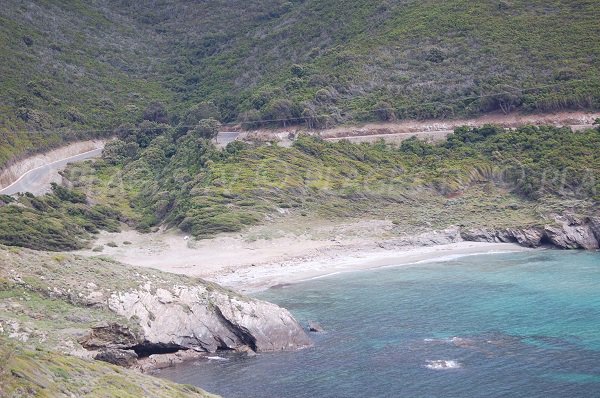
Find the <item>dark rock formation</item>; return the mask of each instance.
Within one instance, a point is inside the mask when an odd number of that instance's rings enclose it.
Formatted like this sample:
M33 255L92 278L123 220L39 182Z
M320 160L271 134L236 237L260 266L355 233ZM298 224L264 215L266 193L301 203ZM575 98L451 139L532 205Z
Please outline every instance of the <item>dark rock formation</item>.
M309 321L308 323L308 327L310 332L318 332L316 333L324 332L324 330L322 326L318 323L313 321Z
M142 338L128 327L117 323L113 323L101 322L93 327L90 332L79 340L80 344L85 348L90 350L107 349L128 349L136 346L142 342Z
M138 356L135 351L131 350L110 349L100 350L100 352L94 356L94 359L120 366L125 367L131 367L137 364Z

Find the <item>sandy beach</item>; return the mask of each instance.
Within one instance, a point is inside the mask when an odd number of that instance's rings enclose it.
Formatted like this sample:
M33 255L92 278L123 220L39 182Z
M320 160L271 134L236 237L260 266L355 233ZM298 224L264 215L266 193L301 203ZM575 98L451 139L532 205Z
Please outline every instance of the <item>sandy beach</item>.
M466 242L461 240L457 230L451 229L412 236L393 236L391 223L384 221L360 221L345 224L323 225L304 231L258 227L239 234L225 234L212 239L197 241L179 232L172 231L143 234L130 230L116 234L102 233L94 245L104 247L101 253L85 250L78 253L87 256L103 255L130 265L155 268L163 271L203 278L244 293L250 293L273 287L341 273L395 266L403 266L422 262L446 260L469 255L530 250L514 244L498 243Z

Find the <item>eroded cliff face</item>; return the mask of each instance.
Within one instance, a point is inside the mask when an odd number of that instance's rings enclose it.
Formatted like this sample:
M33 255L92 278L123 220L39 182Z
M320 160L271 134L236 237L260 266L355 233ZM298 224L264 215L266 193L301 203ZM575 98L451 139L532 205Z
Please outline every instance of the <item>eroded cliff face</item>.
M528 247L539 247L543 245L550 245L562 249L575 249L596 250L600 248L600 217L582 217L571 214L553 215L547 224L543 226L501 229L485 228L461 230L461 238L467 241L496 242L507 242L516 243Z

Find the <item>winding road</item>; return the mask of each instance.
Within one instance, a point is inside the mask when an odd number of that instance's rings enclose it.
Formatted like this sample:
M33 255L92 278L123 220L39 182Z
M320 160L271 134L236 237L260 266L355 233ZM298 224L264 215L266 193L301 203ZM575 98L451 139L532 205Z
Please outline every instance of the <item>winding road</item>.
M37 167L26 172L10 185L4 188L0 188L0 194L9 195L14 195L18 193L30 192L37 196L48 192L51 182L58 182L60 179L58 172L65 169L68 164L94 158L101 156L102 148L98 148L87 152L65 158ZM240 133L236 132L219 132L216 142L218 146L223 146L237 139Z
M58 160L33 169L20 176L17 180L10 185L0 190L0 194L13 195L17 193L28 192L35 194L40 194L47 191L49 185L55 178L59 171L63 170L69 163L77 162L100 156L102 152L101 148L85 152L81 154Z

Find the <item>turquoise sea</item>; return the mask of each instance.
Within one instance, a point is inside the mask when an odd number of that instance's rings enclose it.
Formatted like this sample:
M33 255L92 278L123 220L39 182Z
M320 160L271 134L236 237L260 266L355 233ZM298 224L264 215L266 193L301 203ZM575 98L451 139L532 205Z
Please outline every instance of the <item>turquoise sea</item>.
M179 382L197 385L225 397L527 397L600 397L600 253L555 251L548 250L522 253L478 255L451 260L338 275L262 292L259 297L287 308L304 324L310 320L319 322L327 332L312 335L314 347L297 352L264 354L253 357L219 354L221 359L196 361L163 371L158 375Z

